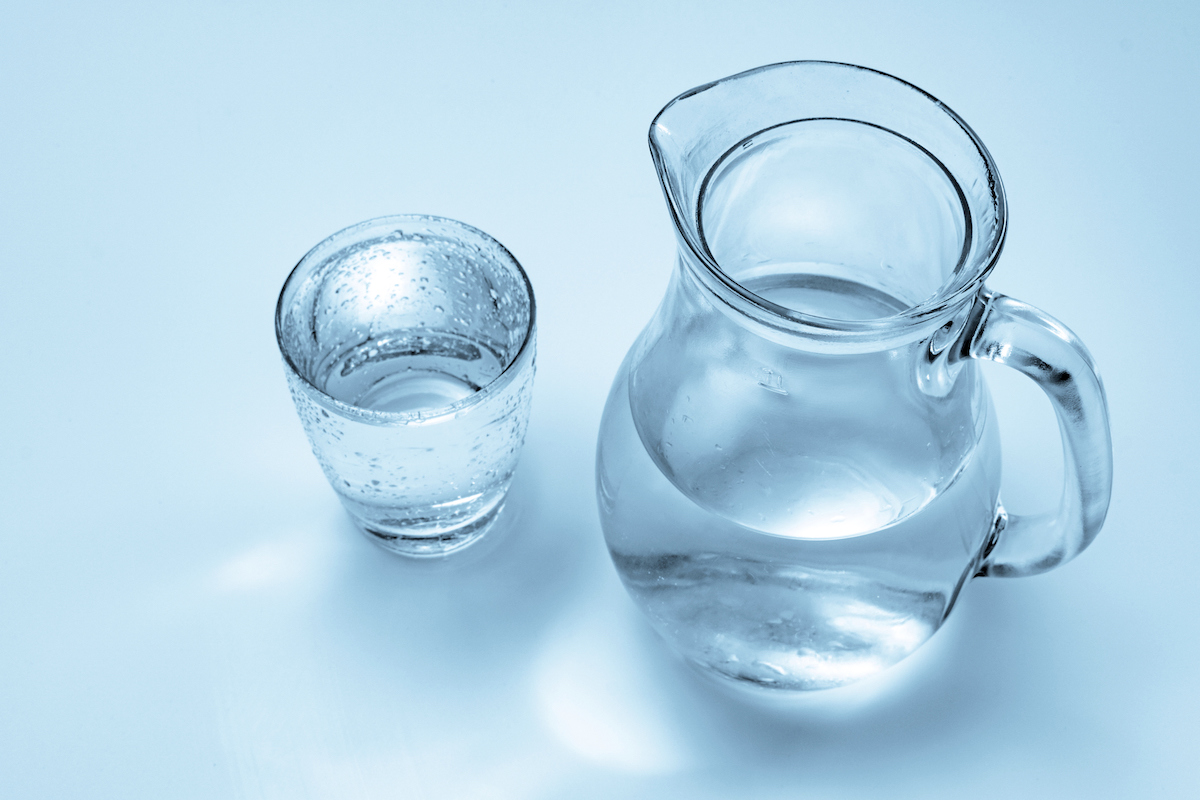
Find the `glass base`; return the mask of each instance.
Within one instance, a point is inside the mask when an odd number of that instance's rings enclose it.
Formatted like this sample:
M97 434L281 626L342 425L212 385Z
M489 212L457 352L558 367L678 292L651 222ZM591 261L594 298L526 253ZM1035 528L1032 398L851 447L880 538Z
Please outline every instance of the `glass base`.
M504 503L499 503L481 515L453 527L448 527L444 524L424 522L396 524L389 520L365 520L351 513L357 527L373 542L387 551L412 558L437 558L462 550L481 539L492 526L503 507Z

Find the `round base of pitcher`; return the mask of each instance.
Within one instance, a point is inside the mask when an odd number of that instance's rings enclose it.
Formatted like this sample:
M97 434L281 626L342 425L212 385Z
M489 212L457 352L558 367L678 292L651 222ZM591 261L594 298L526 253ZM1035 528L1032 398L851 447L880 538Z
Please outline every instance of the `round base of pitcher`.
M356 525L369 539L382 548L396 554L414 558L437 558L462 550L481 539L492 526L503 507L503 503L499 503L484 512L462 520L396 519L395 517L379 519L364 519L352 513Z

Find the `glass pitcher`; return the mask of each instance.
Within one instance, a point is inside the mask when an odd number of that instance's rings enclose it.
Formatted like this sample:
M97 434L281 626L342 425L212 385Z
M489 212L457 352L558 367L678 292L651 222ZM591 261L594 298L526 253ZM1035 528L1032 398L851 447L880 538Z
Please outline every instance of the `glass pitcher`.
M914 651L939 628L972 576L1034 574L1061 564L1085 549L1103 524L1111 488L1111 446L1103 387L1086 348L1065 326L1036 309L983 286L1003 247L1006 201L993 160L973 131L941 102L903 81L873 70L831 62L792 62L755 69L688 91L663 108L650 127L650 146L678 237L678 257L667 295L619 369L604 411L597 454L597 492L604 535L622 581L659 634L689 661L732 681L784 690L822 689L847 684L885 669ZM1059 422L1065 456L1065 487L1058 511L1032 516L1007 514L999 502L1000 452L995 413L975 361L982 357L1010 366L1033 378L1049 396Z

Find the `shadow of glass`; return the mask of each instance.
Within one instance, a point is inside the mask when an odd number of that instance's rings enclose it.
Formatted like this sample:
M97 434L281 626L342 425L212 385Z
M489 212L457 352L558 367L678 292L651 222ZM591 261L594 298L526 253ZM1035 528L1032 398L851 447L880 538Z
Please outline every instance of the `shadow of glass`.
M583 568L585 553L578 540L585 534L571 510L546 498L532 470L519 470L502 512L493 528L478 543L439 559L413 559L395 555L372 544L346 517L339 530L330 533L344 541L322 609L328 633L343 646L395 671L397 681L437 675L439 681L478 681L481 669L513 673L521 668L549 617L576 591L576 577Z

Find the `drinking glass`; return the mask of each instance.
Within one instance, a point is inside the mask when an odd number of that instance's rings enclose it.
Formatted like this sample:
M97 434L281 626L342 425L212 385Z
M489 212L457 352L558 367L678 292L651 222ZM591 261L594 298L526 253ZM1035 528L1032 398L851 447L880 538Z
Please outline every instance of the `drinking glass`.
M409 556L441 556L480 539L500 513L527 429L535 364L535 301L528 277L513 256L489 235L457 221L432 216L406 215L372 219L331 235L303 257L285 282L276 309L276 332L293 400L314 452L328 480L358 527L383 548Z

